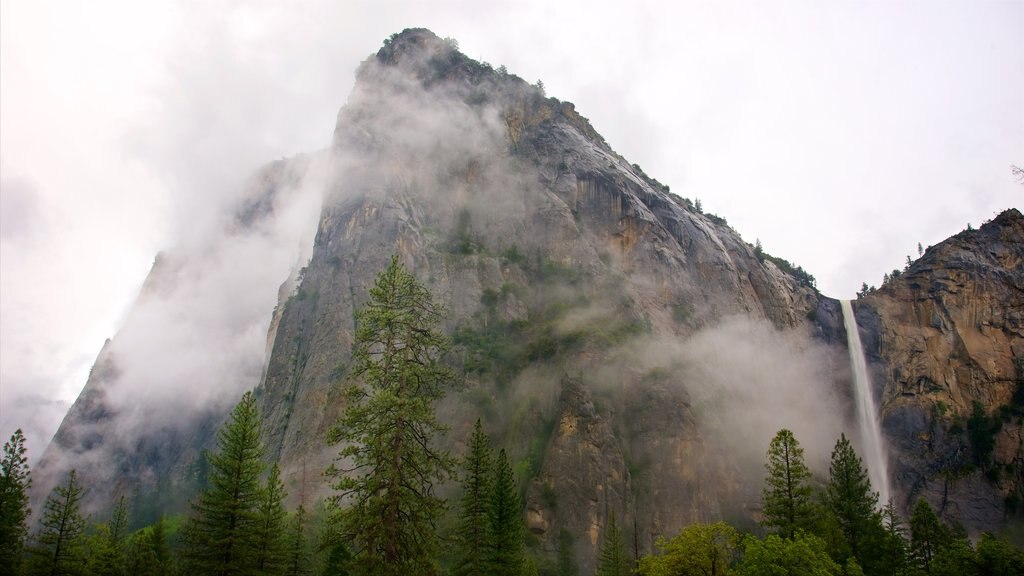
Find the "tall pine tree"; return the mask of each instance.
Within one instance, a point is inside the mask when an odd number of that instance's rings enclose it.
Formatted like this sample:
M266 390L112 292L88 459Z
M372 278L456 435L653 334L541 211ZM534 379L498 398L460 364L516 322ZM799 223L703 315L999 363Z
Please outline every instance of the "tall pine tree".
M306 576L312 572L312 565L307 534L307 513L304 505L300 504L288 522L285 539L286 561L285 575L290 576Z
M911 538L911 559L915 568L922 574L931 574L934 561L941 550L951 545L954 539L949 529L943 525L928 502L920 498L913 508L910 520Z
M630 562L626 555L624 543L621 533L618 528L614 512L611 512L605 531L604 539L599 551L596 576L629 576L632 572L630 568Z
M19 428L4 445L0 465L0 574L16 574L19 567L27 526L27 519L30 514L28 492L31 485L30 470L28 469L24 435Z
M262 460L264 452L260 437L260 423L255 396L247 391L233 410L228 421L218 432L218 450L210 455L209 488L201 493L192 504L192 515L183 528L184 558L195 573L205 575L228 576L252 573L254 566L257 526L256 514L262 494L260 479L264 464Z
M803 451L792 432L787 429L780 429L771 442L767 454L765 487L763 493L764 518L763 525L776 529L778 533L787 538L793 538L798 530L809 530L814 520L814 505L812 501L811 473L804 462Z
M826 505L836 521L853 556L861 566L865 568L871 564L869 540L881 530L880 516L876 510L879 495L873 492L867 471L848 439L842 434L833 451L830 466L830 477L824 496Z
M66 483L55 488L45 502L39 530L36 534L30 550L31 554L29 574L55 576L72 575L81 574L85 566L84 550L86 522L80 511L80 503L85 491L78 480L76 471L71 469Z
M287 566L288 552L286 548L285 529L286 512L283 503L286 494L280 478L279 465L273 464L266 485L263 489L256 513L256 544L254 552L255 567L258 574L276 575L283 574Z
M484 576L489 574L487 540L491 492L491 480L492 472L490 440L482 430L481 422L478 418L469 444L468 451L463 464L463 485L462 506L457 536L456 564L454 570L455 576Z
M127 509L126 498L122 496L113 510L109 523L101 524L97 526L90 540L88 558L89 572L95 576L120 576L125 573L127 545Z
M450 455L433 444L435 437L446 432L436 417L432 403L442 397L452 378L451 372L439 359L449 344L438 328L444 310L433 299L431 292L401 265L396 255L378 276L365 306L357 313L351 377L354 383L347 389L348 407L328 436L332 443L343 443L337 462L326 472L336 478L333 486L338 492L331 502L338 508L336 533L353 546L354 556L351 567L355 574L395 575L436 573L438 541L434 525L444 509L444 501L434 493L435 484L451 476L454 465Z
M498 576L520 576L524 566L525 546L524 538L525 532L522 514L522 503L511 467L504 448L499 453L495 464L489 513L489 530L488 539L491 574Z

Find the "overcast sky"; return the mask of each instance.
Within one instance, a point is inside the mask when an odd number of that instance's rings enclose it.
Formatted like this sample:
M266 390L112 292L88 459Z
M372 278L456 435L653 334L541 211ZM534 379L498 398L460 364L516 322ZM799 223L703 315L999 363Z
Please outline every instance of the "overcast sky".
M352 86L354 69L393 32L420 26L457 39L463 52L544 85L549 95L574 102L615 150L684 197L701 199L705 210L724 216L746 239L809 270L825 295L849 299L864 281L874 285L916 251L1024 201L1024 186L1014 181L1008 167L1024 163L1024 2L762 2L573 2L225 1L5 0L0 6L0 428L4 441L17 426L27 429L31 456L38 457L81 387L104 339L113 335L159 250L180 243L264 162L327 146L337 113Z

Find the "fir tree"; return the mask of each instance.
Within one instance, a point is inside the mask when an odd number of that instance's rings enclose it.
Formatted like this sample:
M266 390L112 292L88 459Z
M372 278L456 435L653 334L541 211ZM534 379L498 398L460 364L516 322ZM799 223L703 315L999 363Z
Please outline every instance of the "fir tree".
M16 574L19 567L27 526L27 519L30 514L28 492L31 485L30 470L28 469L24 435L19 428L4 445L0 467L0 574Z
M124 574L126 566L127 514L126 498L122 496L113 510L109 523L98 525L89 545L88 564L90 573L94 576L119 576Z
M86 522L80 512L80 503L85 490L78 481L76 470L71 470L68 476L67 483L56 487L45 502L39 530L35 536L32 548L30 550L32 556L29 573L52 576L81 574L85 566L84 550Z
M463 466L463 490L454 574L458 576L483 576L489 574L488 563L487 540L491 490L491 479L492 469L490 440L482 430L481 420L477 419Z
M218 451L210 454L209 488L201 493L192 504L192 516L183 528L185 545L184 558L195 573L222 576L252 573L257 530L256 513L261 497L260 477L263 467L263 449L260 439L260 425L255 396L247 391L233 410L228 421L218 433Z
M444 501L433 493L435 484L451 476L453 462L448 453L434 446L434 438L446 430L436 418L432 403L441 397L452 379L451 372L438 360L449 344L438 328L444 310L434 302L431 293L400 264L397 255L377 278L368 303L357 313L352 372L353 384L347 389L348 407L328 436L331 443L344 443L339 455L340 466L331 466L326 473L335 477L333 505L340 510L336 532L354 548L352 567L357 574L399 575L436 573L437 537L434 524L444 509Z
M631 575L630 562L626 556L625 548L621 533L618 528L614 512L609 515L608 525L606 526L604 539L599 552L597 565L596 576L627 576Z
M876 526L880 529L880 517L876 511L878 495L872 491L867 471L847 438L842 434L833 451L830 467L830 477L824 496L826 505L836 521L852 554L862 567L867 567L866 560L869 550L866 544L870 539Z
M891 499L882 510L882 518L884 533L880 554L882 562L889 570L893 576L904 576L907 572L907 552L906 531Z
M812 502L811 473L804 462L803 451L792 432L782 428L771 441L767 454L765 487L763 493L764 519L762 525L774 528L784 537L793 538L798 530L808 530L814 521L814 506Z
M282 502L286 496L280 477L279 465L273 464L261 496L256 513L256 546L254 551L255 567L258 574L282 574L287 566L288 553L284 536L286 513Z
M495 465L489 513L489 532L488 539L491 574L502 576L520 576L523 569L525 548L524 543L524 526L522 516L522 504L511 467L504 449L499 452Z
M916 569L925 574L931 574L933 563L940 550L950 546L953 541L952 534L940 521L931 506L924 499L920 499L914 506L910 519L911 541L910 547L912 561Z
M307 536L307 512L301 503L288 522L286 537L286 556L287 564L285 572L286 576L306 576L311 573L311 563L309 547Z

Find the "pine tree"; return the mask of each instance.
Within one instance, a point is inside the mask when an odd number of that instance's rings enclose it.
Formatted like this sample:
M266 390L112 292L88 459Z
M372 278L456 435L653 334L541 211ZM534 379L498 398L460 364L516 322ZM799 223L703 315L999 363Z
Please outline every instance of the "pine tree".
M27 519L30 513L28 491L31 485L30 470L28 469L24 434L19 428L4 445L0 467L0 574L16 574L19 567L27 526Z
M71 470L68 476L67 483L56 487L45 502L39 530L36 534L30 552L32 557L28 573L53 576L78 574L83 571L85 562L83 550L86 522L80 512L80 503L85 490L78 481L76 470Z
M463 484L462 507L460 518L454 574L458 576L483 576L489 574L487 544L492 472L490 440L482 430L481 420L477 419L463 466Z
M504 448L499 453L495 463L489 513L489 531L488 536L490 573L499 576L520 576L523 568L525 549L524 537L525 533L523 521L521 500L511 467Z
M256 570L258 574L283 574L287 566L288 553L284 539L286 514L283 504L286 495L283 484L280 479L279 465L273 464L266 485L263 489L256 513L257 527L255 554Z
M435 437L447 431L436 418L432 403L441 397L452 378L451 371L438 360L449 344L438 328L444 310L434 302L431 293L400 264L396 255L377 278L368 303L357 313L351 384L347 391L349 405L329 435L330 442L344 444L337 460L341 466L331 466L326 473L335 477L333 505L340 510L336 532L354 548L353 570L359 574L399 575L436 573L437 537L434 524L444 510L444 501L433 493L435 484L451 476L454 464L449 454L433 445Z
M842 434L833 451L830 467L830 477L824 496L826 505L837 522L853 555L861 566L866 568L870 562L866 562L869 551L866 543L872 536L876 527L880 530L880 517L876 511L878 494L872 491L867 471L847 438Z
M798 530L809 530L814 520L814 506L812 502L811 474L804 461L803 451L792 432L781 428L771 442L767 454L765 487L763 492L764 516L763 525L777 529L778 533L787 538L793 538Z
M309 547L307 536L307 513L304 506L300 504L288 523L286 537L286 556L287 564L285 572L288 576L306 576L311 573L311 563Z
M596 576L627 576L631 575L630 562L627 558L621 533L618 528L614 512L611 512L605 531L605 536L598 557Z
M892 576L904 576L907 572L907 552L906 531L891 499L881 512L884 531L880 553L883 565L887 566Z
M911 556L914 566L924 574L931 574L934 560L940 550L949 546L954 541L949 529L942 524L932 508L925 499L920 499L915 505L912 512L910 521L911 537Z
M88 561L89 571L93 576L120 576L124 574L126 565L127 513L126 498L122 496L113 510L109 523L98 525L89 545Z
M260 439L260 423L255 396L247 391L233 410L228 421L218 432L218 451L210 454L209 488L201 493L192 504L192 515L183 528L184 558L195 573L222 576L252 573L257 526L256 513L261 497L260 475L263 469L263 449Z

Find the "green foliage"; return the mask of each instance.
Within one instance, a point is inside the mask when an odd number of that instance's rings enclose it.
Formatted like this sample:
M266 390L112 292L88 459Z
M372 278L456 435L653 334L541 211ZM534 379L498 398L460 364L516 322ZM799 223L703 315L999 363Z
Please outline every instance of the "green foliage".
M669 539L659 538L654 545L661 551L658 555L641 558L639 565L639 575L644 576L725 576L734 574L732 567L738 557L739 535L734 528L722 521L712 524L694 524L683 529L681 533Z
M832 560L826 550L825 542L815 536L803 533L796 533L793 537L785 538L770 533L763 541L748 535L744 540L744 552L742 561L738 567L738 573L742 576L830 576L843 574L840 566Z
M755 246L755 252L758 258L762 262L767 260L773 263L781 270L787 274L794 277L801 285L816 289L816 281L815 277L801 267L793 264L782 258L774 256L762 250L758 252Z
M438 542L434 524L444 509L444 501L433 493L435 484L450 476L454 465L448 453L433 446L434 438L446 430L437 420L433 407L453 378L439 358L449 345L437 327L445 311L433 301L432 294L399 263L397 255L377 278L368 303L358 313L347 409L328 435L331 443L343 443L337 462L326 473L334 478L334 534L354 548L350 569L354 574L435 574Z
M70 470L66 484L57 486L46 500L39 529L29 550L30 554L28 569L28 574L56 576L80 573L85 561L84 552L86 522L80 512L80 503L84 493L84 488L79 482L75 470Z
M26 456L25 439L22 430L18 429L4 445L0 467L0 573L15 574L20 566L21 555L27 530L27 519L30 513L28 491L31 485L31 478Z
M499 576L521 576L525 558L525 548L524 543L525 529L522 516L522 503L511 467L504 449L499 451L495 462L491 484L490 505L488 511L488 529L487 538L490 573Z
M263 492L260 485L264 451L260 437L261 422L257 409L255 396L247 391L233 410L228 421L218 432L218 450L210 454L209 489L202 491L192 505L192 515L183 528L186 561L193 571L203 574L217 574L223 576L249 573L253 570L258 529L257 512Z
M557 547L557 562L556 566L557 572L557 576L578 576L578 568L575 556L575 539L571 532L564 529L559 532Z
M489 530L489 514L491 506L491 483L492 469L490 440L482 429L481 421L477 419L463 466L462 486L463 491L456 546L456 565L453 573L457 576L482 576L489 574L487 537Z
M998 538L987 532L981 536L976 548L978 575L983 576L995 576L1013 574L1024 574L1024 551L1015 547L1003 538Z
M824 495L826 507L837 522L840 530L851 553L862 567L868 567L866 562L872 552L870 548L871 539L881 531L881 517L876 511L878 494L872 491L867 471L847 438L842 434L832 453L830 468L830 476Z
M788 538L793 538L799 530L809 530L815 520L815 508L812 502L811 474L804 461L803 451L792 432L787 429L781 429L771 441L767 454L765 486L763 493L763 525L775 529L780 534Z
M1001 430L1002 422L999 418L989 418L985 411L984 406L976 399L972 404L972 413L967 422L967 433L974 457L976 465L983 469L987 469L991 463L991 455L995 445L995 435Z
M596 576L629 576L632 572L629 559L627 557L624 543L621 532L618 528L614 512L610 516L606 527L603 541L598 554Z
M89 572L95 576L115 576L125 573L128 534L127 527L128 516L126 498L122 496L113 510L109 523L98 525L90 538L87 546L88 552L87 564Z
M910 521L911 536L910 551L912 564L918 570L926 574L931 574L931 569L936 557L941 549L949 547L953 541L952 533L940 521L931 506L922 498L914 506Z
M287 514L284 508L283 502L286 495L283 484L280 479L280 469L275 463L271 468L266 484L262 489L255 512L256 530L254 557L256 571L261 574L283 574L288 565L288 552L285 539L285 522Z
M307 534L307 513L305 507L300 504L289 520L286 529L285 540L286 566L284 574L288 576L308 576L312 571L312 562Z
M884 531L877 553L881 565L886 566L893 576L902 576L908 573L908 552L906 531L891 499L882 510L881 514Z
M934 576L961 576L977 574L977 557L968 539L964 538L955 538L946 546L938 551L932 564L930 574Z

